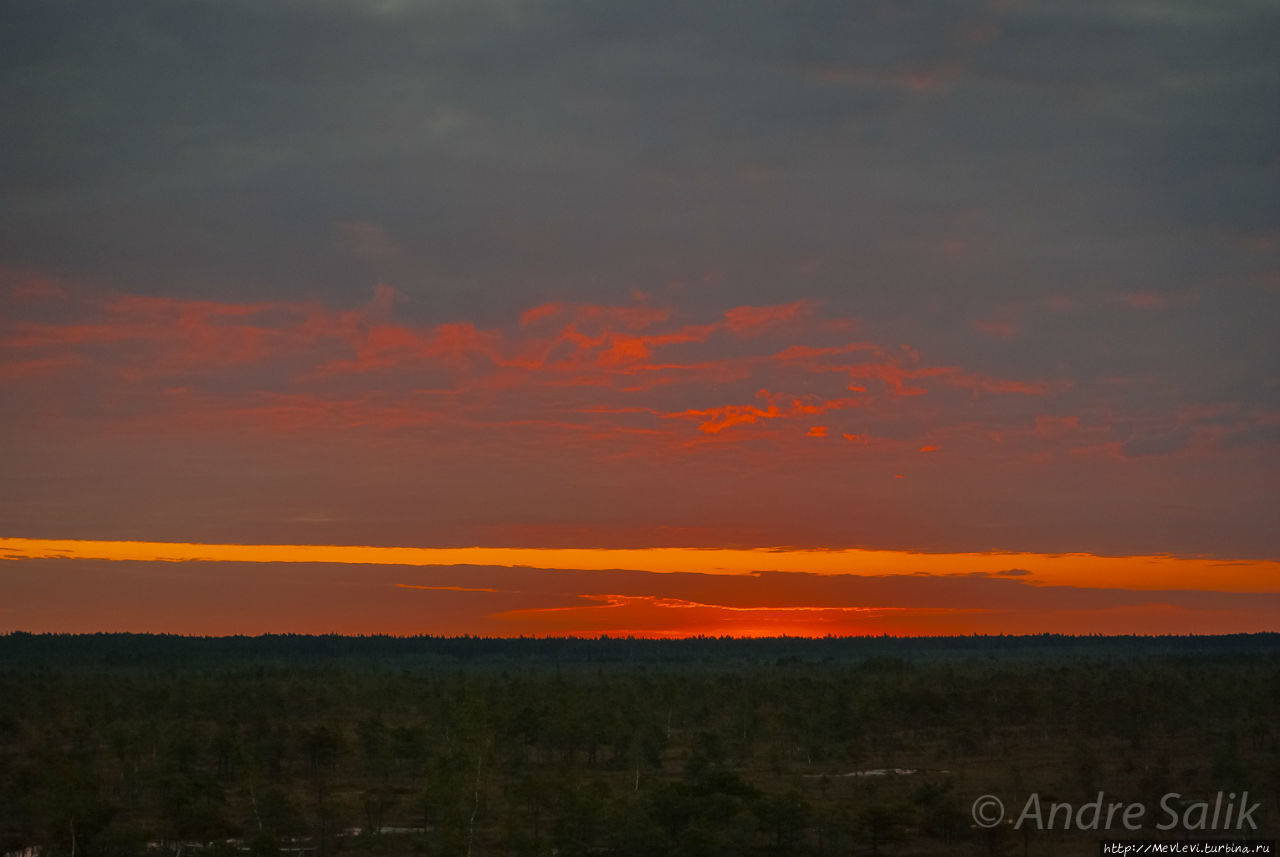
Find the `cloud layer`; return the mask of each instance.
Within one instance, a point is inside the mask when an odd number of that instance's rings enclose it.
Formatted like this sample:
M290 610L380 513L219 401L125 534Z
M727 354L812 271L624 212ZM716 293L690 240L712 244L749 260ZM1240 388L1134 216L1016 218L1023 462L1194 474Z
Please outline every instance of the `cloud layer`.
M862 546L907 549L1275 556L1270 482L1280 414L1253 398L1197 400L1174 389L1179 377L1033 375L1014 362L1000 374L934 359L930 343L892 343L860 319L836 315L815 299L696 313L673 295L637 295L622 305L552 303L517 309L488 326L477 321L416 322L394 289L380 284L363 305L342 310L315 300L218 301L105 292L43 278L10 277L5 298L9 321L0 325L0 380L8 392L13 472L28 487L6 501L12 535L265 542L543 546L754 545ZM108 497L122 490L132 506L115 509Z
M1280 6L1260 1L1078 4L1064 0L900 0L628 4L595 0L230 0L223 2L12 0L0 45L0 407L0 536L282 544L553 547L829 547L1279 559L1280 409L1275 330L1280 319ZM654 609L648 601L561 605L594 617ZM603 588L592 598L677 598ZM686 612L732 606L693 598Z

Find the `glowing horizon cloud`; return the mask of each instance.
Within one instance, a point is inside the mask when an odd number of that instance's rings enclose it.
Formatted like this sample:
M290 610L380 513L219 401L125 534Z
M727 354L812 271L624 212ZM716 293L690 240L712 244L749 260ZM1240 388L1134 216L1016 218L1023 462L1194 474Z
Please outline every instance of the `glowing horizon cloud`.
M1029 584L1148 590L1197 590L1227 592L1280 592L1280 560L1160 556L1105 556L1083 553L1060 554L1014 553L927 553L893 550L760 548L738 549L667 547L640 548L402 547L340 545L258 545L92 540L0 538L0 561L27 559L83 559L154 562L321 563L418 566L463 565L604 571L625 569L661 573L684 572L742 576L758 572L784 572L829 575L986 575L1015 578Z

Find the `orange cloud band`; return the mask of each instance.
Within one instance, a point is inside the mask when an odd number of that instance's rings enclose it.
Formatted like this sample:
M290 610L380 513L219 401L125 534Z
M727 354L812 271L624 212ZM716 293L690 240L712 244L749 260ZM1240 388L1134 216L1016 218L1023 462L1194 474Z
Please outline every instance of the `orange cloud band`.
M780 548L722 549L663 547L629 549L482 547L427 548L338 545L249 545L158 542L0 538L0 559L60 558L147 561L184 561L330 563L376 565L474 565L589 570L626 569L665 573L744 574L767 571L876 575L1005 575L1038 584L1153 590L1183 589L1228 592L1280 592L1280 560L1166 556L1101 556L1092 554L980 553L922 553L907 551L855 549L824 550Z

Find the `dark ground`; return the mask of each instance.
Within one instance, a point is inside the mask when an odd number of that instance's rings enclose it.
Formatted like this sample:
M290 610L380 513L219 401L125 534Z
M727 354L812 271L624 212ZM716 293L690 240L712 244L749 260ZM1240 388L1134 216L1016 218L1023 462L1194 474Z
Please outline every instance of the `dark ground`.
M1280 634L1209 637L1029 637L631 640L338 637L195 638L145 635L15 635L0 636L0 853L38 846L43 857L199 852L209 857L237 854L510 855L785 855L1097 854L1100 838L1275 838L1280 827ZM984 794L999 796L1013 820L1035 794L1047 819L1051 802L1082 808L1102 792L1104 801L1143 806L1140 830L1067 830L1059 813L1051 830L975 825L970 808ZM1241 803L1247 790L1258 830L1227 830L1223 810L1213 824L1213 801ZM1210 802L1202 824L1196 801Z

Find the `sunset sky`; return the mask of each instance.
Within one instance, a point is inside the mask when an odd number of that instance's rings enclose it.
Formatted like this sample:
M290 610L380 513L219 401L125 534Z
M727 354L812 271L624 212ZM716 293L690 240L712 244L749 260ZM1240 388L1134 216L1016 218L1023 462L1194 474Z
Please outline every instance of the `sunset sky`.
M723 2L535 0L0 0L0 631L310 632L476 634L1210 633L1280 629L1280 4L1262 1Z

